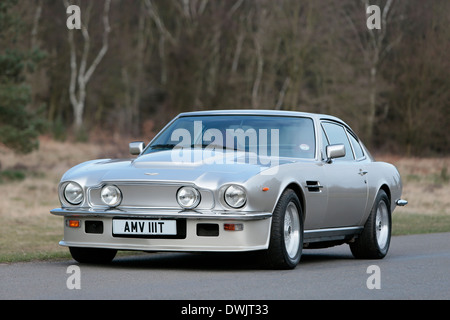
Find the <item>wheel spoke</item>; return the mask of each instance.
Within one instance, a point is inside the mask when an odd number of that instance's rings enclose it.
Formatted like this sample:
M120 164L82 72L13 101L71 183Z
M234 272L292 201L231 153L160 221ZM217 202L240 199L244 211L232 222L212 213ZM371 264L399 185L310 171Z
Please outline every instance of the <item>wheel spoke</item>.
M388 239L389 233L389 229L388 210L386 205L384 202L380 202L380 203L377 209L376 218L375 220L376 226L375 225L376 231L376 236L377 242L380 248L384 248L386 246Z
M300 236L300 224L298 212L296 205L291 201L286 208L284 220L284 238L285 248L288 255L292 258L296 256L298 252L299 248Z

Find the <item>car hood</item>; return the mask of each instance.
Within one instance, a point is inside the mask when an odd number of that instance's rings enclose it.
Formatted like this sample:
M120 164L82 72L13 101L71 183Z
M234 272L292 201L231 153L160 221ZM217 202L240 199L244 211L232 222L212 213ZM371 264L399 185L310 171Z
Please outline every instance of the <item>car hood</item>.
M102 182L136 181L141 182L174 182L193 183L200 186L213 183L222 184L228 182L244 182L253 176L287 162L292 163L293 159L276 160L266 157L259 157L252 153L239 152L217 151L213 153L203 150L184 150L182 157L174 154L171 150L165 150L143 155L135 159L115 160L107 159L90 161L73 168L66 173L62 180L85 180L80 182L86 185L97 185Z

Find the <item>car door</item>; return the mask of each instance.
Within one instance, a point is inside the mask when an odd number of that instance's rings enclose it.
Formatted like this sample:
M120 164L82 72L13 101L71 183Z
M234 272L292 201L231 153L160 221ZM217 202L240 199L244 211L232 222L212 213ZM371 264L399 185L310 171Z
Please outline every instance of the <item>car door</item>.
M368 185L366 180L367 171L365 166L365 162L355 158L355 154L351 143L349 137L350 132L340 123L328 121L322 121L322 128L325 134L323 144L344 144L346 153L344 157L334 159L330 162L324 165L324 171L326 179L328 192L328 203L326 217L324 223L324 227L342 227L358 225L366 208L367 202Z

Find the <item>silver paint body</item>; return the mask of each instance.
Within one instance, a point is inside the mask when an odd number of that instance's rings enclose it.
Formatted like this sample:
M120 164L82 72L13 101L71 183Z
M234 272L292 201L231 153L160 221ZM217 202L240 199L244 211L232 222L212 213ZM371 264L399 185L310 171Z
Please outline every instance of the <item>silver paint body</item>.
M220 115L235 114L298 117L305 117L313 119L316 141L315 159L280 158L277 165L262 166L248 163L207 163L197 162L182 164L173 162L169 150L140 155L136 159L118 160L104 159L85 162L67 171L61 179L60 188L69 181L78 182L85 190L85 199L79 206L71 206L62 201L62 207L50 211L54 215L64 216L64 220L77 219L81 222L80 228L71 228L64 224L64 239L59 243L63 246L109 248L124 250L163 251L245 251L267 249L270 239L271 217L278 200L286 188L294 188L302 204L304 217L304 245L334 241L349 241L361 232L373 206L378 191L384 188L390 199L392 212L401 197L402 187L400 175L394 165L375 161L363 145L364 157L358 160L344 161L326 161L322 153L322 143L321 121L333 121L350 128L338 118L326 115L281 111L230 110L197 112L180 114L177 118L195 115ZM149 239L116 237L112 235L112 219L125 217L136 219L181 219L186 222L186 237L182 239ZM176 191L186 185L196 186L201 194L201 203L193 210L182 210L175 199ZM242 209L232 209L223 200L224 187L230 184L242 185L247 193L247 202ZM124 201L116 208L109 208L102 204L99 195L101 187L107 184L114 184L122 190ZM219 236L197 236L196 231L198 223L219 224ZM103 234L86 233L84 227L85 221L103 221ZM225 223L243 223L243 231L229 231L222 229ZM194 148L191 152L203 152ZM223 156L228 157L224 150ZM236 156L244 155L238 152ZM261 190L269 187L268 191Z

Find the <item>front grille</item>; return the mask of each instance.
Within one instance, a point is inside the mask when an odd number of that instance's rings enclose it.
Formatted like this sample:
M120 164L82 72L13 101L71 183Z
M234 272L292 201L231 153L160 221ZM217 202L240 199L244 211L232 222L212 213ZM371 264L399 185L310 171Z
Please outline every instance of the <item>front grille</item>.
M168 185L156 184L130 183L112 183L108 182L108 184L112 184L116 186L121 190L123 199L119 207L126 208L153 208L180 209L176 199L176 194L179 188L184 185L172 184ZM199 189L201 196L201 201L197 209L212 209L214 206L214 199L212 191ZM101 200L100 195L102 186L90 188L88 192L90 205L93 207L105 207L105 204Z

